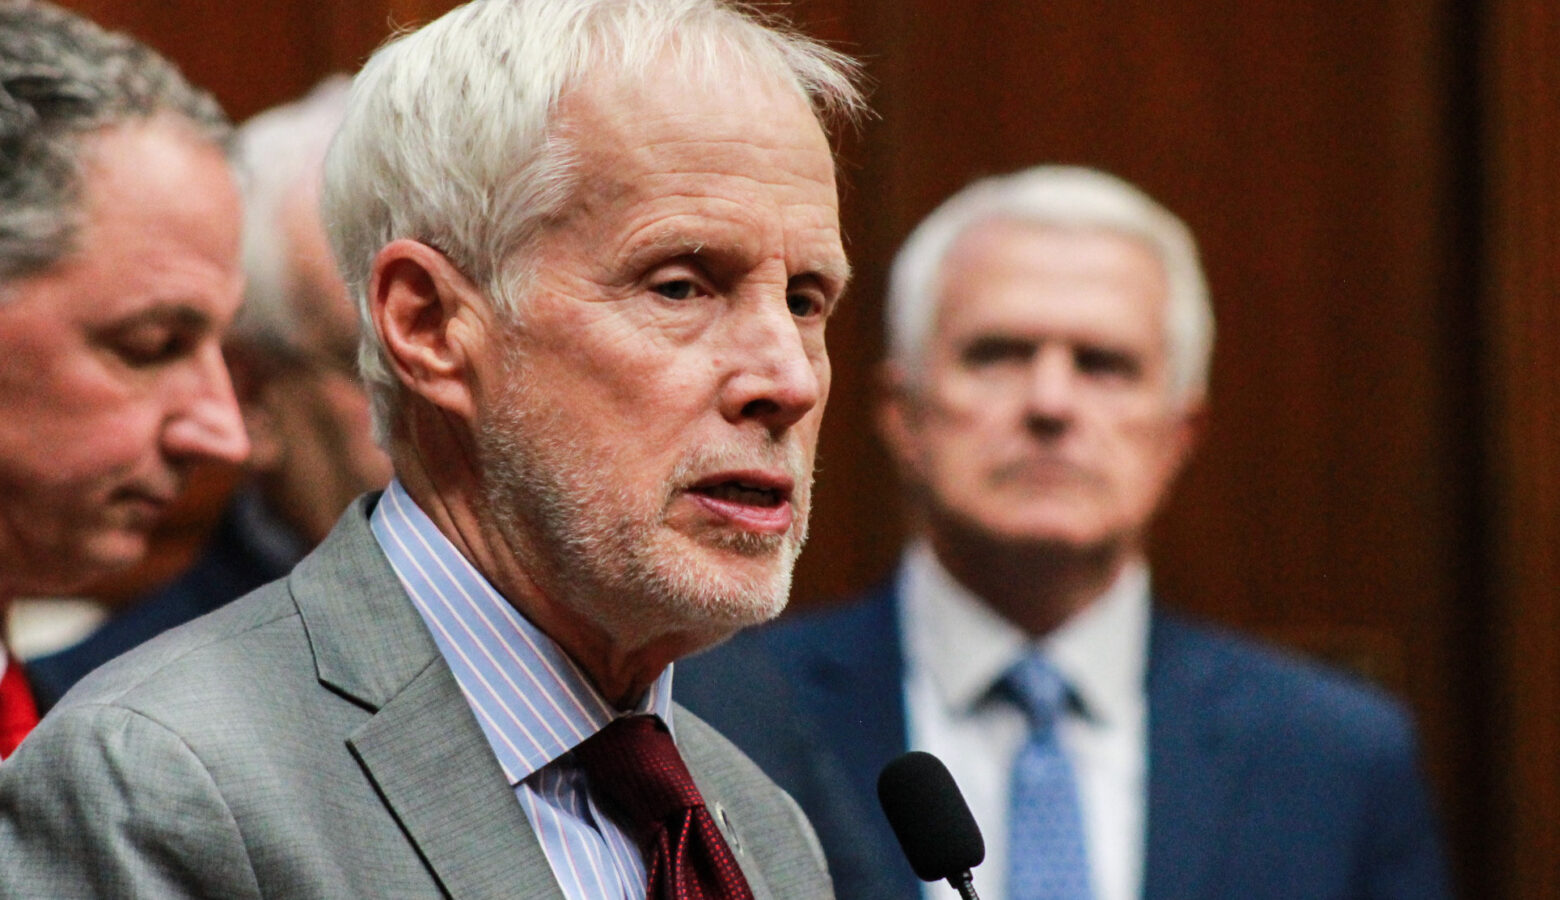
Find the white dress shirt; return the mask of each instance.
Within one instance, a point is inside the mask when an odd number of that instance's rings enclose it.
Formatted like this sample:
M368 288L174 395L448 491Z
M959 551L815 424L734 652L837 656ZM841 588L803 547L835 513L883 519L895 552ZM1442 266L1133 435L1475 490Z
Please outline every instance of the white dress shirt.
M908 547L900 569L901 625L906 663L906 706L911 747L936 754L948 767L981 827L986 847L986 861L975 870L975 885L983 900L1007 900L1008 788L1012 764L1027 736L1027 719L1018 706L990 698L991 688L1030 646L1029 638L952 578L925 542ZM1149 621L1149 578L1145 564L1130 564L1106 593L1038 643L1038 648L1062 674L1082 706L1061 720L1060 737L1077 777L1095 900L1134 900L1141 896L1146 810L1146 718L1145 672ZM945 883L926 884L924 900L957 900L957 893Z

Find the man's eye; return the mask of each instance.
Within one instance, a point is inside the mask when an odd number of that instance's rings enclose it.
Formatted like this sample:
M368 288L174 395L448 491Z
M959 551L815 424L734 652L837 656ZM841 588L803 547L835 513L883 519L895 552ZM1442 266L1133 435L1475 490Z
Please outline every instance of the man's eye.
M133 329L116 336L110 345L114 352L127 363L133 366L147 366L159 364L185 355L191 342L185 334L179 331L162 328Z
M693 281L686 279L678 279L657 284L652 288L655 292L670 300L687 300L695 296L697 289Z
M960 358L965 365L974 368L981 368L1002 364L1027 364L1032 358L1036 350L1034 343L1029 341L996 337L983 337L972 341L963 348Z
M1076 351L1075 363L1079 371L1086 374L1132 378L1140 374L1142 368L1138 359L1130 353L1102 348L1083 347Z
M821 298L809 293L793 292L787 294L787 305L791 314L799 318L808 318L818 315L823 311L825 304Z

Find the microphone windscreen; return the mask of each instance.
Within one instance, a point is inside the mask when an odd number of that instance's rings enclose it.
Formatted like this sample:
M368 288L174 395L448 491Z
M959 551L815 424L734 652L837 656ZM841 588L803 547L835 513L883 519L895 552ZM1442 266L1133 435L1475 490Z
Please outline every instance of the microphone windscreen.
M881 772L877 785L880 804L915 874L924 881L939 881L960 875L981 863L985 853L982 835L957 785L943 763L930 753L910 751L890 762Z

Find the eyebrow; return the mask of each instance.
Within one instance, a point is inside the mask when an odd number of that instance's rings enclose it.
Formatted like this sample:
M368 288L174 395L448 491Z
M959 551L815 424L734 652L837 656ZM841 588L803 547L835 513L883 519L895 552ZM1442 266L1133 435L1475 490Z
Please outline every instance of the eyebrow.
M854 273L848 260L842 257L837 259L823 262L812 262L806 268L817 276L837 282L841 297L849 285Z
M674 230L661 230L632 246L631 251L632 255L641 255L649 253L675 253L679 255L697 255L712 243L708 241L695 239L682 231Z
M631 250L633 256L646 254L669 253L698 257L709 251L736 253L745 252L740 241L698 239L679 231L666 231L652 236ZM844 257L833 260L810 260L804 263L805 274L813 274L819 277L836 281L843 288L850 282L853 272L851 265Z
M169 324L192 330L207 330L211 328L213 320L209 314L185 303L174 301L159 301L151 306L133 312L104 324L104 328L116 330L146 324Z

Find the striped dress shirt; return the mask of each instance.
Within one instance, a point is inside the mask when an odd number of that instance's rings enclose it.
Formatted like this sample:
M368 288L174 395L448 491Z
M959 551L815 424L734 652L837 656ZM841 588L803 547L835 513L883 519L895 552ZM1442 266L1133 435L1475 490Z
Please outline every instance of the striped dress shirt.
M371 516L372 530L453 673L536 834L563 892L571 900L644 900L647 874L643 854L632 838L598 808L580 768L568 752L619 715L650 713L671 725L671 666L653 683L636 709L620 713L604 698L563 650L512 607L444 536L395 479L387 488Z

